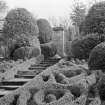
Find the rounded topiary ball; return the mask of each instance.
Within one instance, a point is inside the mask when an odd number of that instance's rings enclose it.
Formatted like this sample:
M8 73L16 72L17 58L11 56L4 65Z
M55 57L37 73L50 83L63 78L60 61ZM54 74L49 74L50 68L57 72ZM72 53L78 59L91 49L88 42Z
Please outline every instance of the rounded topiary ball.
M41 44L50 42L52 40L52 36L53 32L51 27L49 23L46 19L39 19L38 21L37 19L37 23L39 30L39 40Z
M3 28L3 36L8 39L8 38L12 38L16 35L20 35L23 34L27 35L31 36L29 35L35 36L33 35L38 36L39 29L38 31L38 29L36 20L34 18L30 12L23 8L16 8L18 9L13 9L9 11L5 19L4 25Z
M99 69L104 70L105 70L105 42L103 42L99 44L91 51L89 58L88 65L90 70L101 70Z
M103 35L94 34L90 34L88 35L86 36L88 37L84 37L84 38L72 41L71 45L70 49L71 47L71 52L73 57L75 58L82 59L88 59L89 57L89 55L92 49L98 44L104 41L105 40L105 36Z
M45 59L52 57L56 55L57 51L56 45L52 42L48 42L50 43L41 44L41 52L44 56Z

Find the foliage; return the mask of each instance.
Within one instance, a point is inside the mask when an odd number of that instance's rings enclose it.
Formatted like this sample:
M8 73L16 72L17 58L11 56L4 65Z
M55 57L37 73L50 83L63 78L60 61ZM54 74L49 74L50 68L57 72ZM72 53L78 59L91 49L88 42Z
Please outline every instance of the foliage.
M52 42L48 42L50 43L41 44L41 52L44 56L45 60L46 59L50 57L54 57L52 56L56 55L57 51L56 45Z
M70 13L71 16L70 17L74 24L78 26L79 27L81 23L84 19L86 14L86 9L85 5L80 2L75 2L73 10L71 15Z
M41 44L50 42L52 39L52 29L49 23L46 19L39 19L38 21L37 19L37 23L39 30L39 40Z
M103 42L99 44L91 51L89 58L88 65L90 70L103 70L104 72L105 68L105 42Z
M40 49L37 47L31 47L25 46L27 47L21 47L16 49L13 53L13 59L16 60L21 59L25 60L35 57L39 56L41 53Z
M91 33L96 33L96 32L100 34L104 34L105 32L105 1L97 3L96 3L92 6L88 12L88 13L84 21L81 23L80 28L80 32L82 32L84 36L85 35Z
M88 35L86 36L88 37L84 37L81 39L79 39L72 41L71 46L71 52L74 58L83 59L88 59L89 57L89 55L92 49L98 44L104 41L105 41L105 36L103 35L94 34L90 34Z
M6 3L7 2L5 2L1 0L0 1L0 11L1 13L5 11L8 7Z
M5 20L3 30L3 36L8 39L9 38L13 38L17 35L26 34L24 35L33 36L35 35L36 37L38 34L38 28L36 22L37 21L33 18L32 14L25 9L23 8L16 8L18 9L13 9L10 11L9 12L6 17Z
M8 46L10 53L10 58L12 59L13 58L13 54L16 49L22 47L30 46L33 47L38 47L36 48L40 49L40 43L37 37L35 36L26 37L28 36L24 34L20 34L22 35L17 35L17 37L13 38L15 39L10 38L7 40L6 41L6 45Z

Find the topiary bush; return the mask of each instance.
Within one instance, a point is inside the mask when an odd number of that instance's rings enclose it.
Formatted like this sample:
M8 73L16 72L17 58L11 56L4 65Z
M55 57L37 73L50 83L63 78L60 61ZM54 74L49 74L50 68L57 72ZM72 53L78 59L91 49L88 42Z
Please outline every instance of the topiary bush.
M41 44L50 42L52 39L52 34L53 32L51 27L49 23L46 19L39 19L38 21L37 19L37 23L39 30L39 40Z
M56 45L52 42L49 43L41 44L41 52L44 56L45 60L46 59L50 57L54 57L52 56L56 55L57 51Z
M8 39L9 38L13 38L16 36L14 35L19 35L24 34L30 36L37 36L39 31L38 30L37 24L36 21L30 12L23 8L18 8L16 9L12 9L12 10L8 12L7 16L6 16L3 28L3 36Z
M25 47L21 47L16 49L13 53L13 59L16 60L21 59L25 60L28 59L39 56L40 54L41 56L41 50L37 47L31 47L27 46Z
M82 35L85 35L91 33L96 33L96 32L101 34L105 33L105 27L104 29L105 25L105 1L101 2L99 2L94 4L89 10L87 15L84 21L81 23L80 28L80 32L84 34Z
M105 42L103 42L99 44L91 51L89 58L88 65L90 70L100 70L100 69L104 71L105 69Z
M105 40L105 36L103 35L93 34L89 34L88 36L81 39L79 39L72 41L71 45L71 49L72 57L80 59L88 59L89 57L89 55L92 49L98 44L104 41Z
M15 39L9 38L6 42L6 43L10 51L10 58L12 59L13 58L13 54L15 50L21 47L24 47L29 46L34 47L40 49L40 53L41 52L40 45L40 43L37 37L35 36L26 37L25 34L21 34L19 37L13 38ZM20 36L21 36L21 37L20 38Z

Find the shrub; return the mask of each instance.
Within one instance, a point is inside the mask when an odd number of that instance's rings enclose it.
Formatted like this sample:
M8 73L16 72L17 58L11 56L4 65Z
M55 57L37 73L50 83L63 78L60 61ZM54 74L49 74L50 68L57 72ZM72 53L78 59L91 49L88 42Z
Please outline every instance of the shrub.
M96 32L101 34L105 33L105 27L104 29L105 25L105 1L101 2L99 2L93 5L90 9L84 21L81 23L80 28L80 32L83 32L84 35L91 33L96 33Z
M71 51L74 58L83 59L88 59L89 57L89 55L92 49L98 44L104 41L105 40L105 36L103 35L93 34L89 34L88 36L81 39L76 40L72 41L71 46Z
M25 9L23 8L16 8L18 9L14 9L10 11L9 12L6 17L5 20L3 30L3 36L6 38L12 38L16 35L19 35L24 34L29 36L32 35L32 36L35 35L35 36L38 35L38 31L39 33L36 21L33 17L32 14Z
M8 38L10 39L6 41L8 47L10 51L10 56L12 59L14 51L18 48L27 46L36 47L39 49L40 49L40 43L37 37L35 36L26 37L26 36L22 34L23 35L19 35L22 36L17 38L16 36L16 39L14 39Z
M102 74L99 76L101 76L98 82L97 83L97 89L99 93L100 99L103 101L105 101L105 97L104 93L105 89L105 75L102 71Z
M50 25L47 20L43 19L39 19L38 21L37 19L37 24L39 28L39 40L41 44L50 42L52 38L52 29Z
M21 47L16 49L13 53L13 59L16 60L21 59L25 60L28 59L39 56L41 54L41 50L37 47L31 47L25 46L27 47Z
M103 42L99 44L91 51L89 58L88 65L90 70L101 70L99 69L104 70L105 70L105 42Z
M56 55L57 51L57 49L54 43L52 42L49 43L41 44L41 51L44 56L45 60L46 59L50 57L54 57L52 56Z

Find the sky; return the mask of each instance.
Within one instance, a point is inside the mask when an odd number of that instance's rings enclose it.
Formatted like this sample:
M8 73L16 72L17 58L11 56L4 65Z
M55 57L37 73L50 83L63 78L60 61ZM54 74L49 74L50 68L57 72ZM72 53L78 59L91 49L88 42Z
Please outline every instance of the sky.
M12 8L16 8L21 7L25 8L33 14L35 15L33 16L36 16L40 18L48 18L46 19L53 17L57 18L62 17L68 17L72 10L73 4L74 4L74 0L5 0L3 1L7 1L6 2L10 9ZM84 4L88 6L91 5L94 0L79 0L79 1L84 3Z

